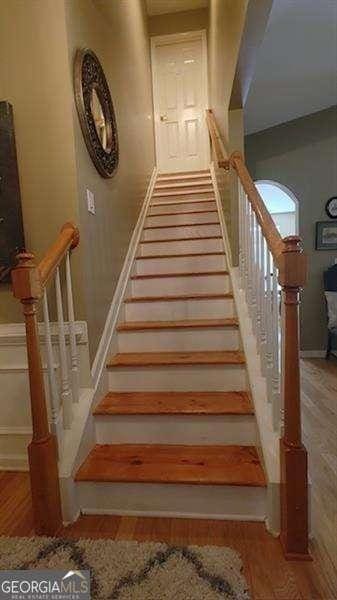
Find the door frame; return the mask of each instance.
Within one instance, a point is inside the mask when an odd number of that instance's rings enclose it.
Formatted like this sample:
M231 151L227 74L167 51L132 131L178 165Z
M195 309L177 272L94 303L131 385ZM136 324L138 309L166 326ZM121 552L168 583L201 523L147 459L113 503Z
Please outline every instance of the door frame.
M155 142L155 152L157 168L159 165L159 128L160 124L159 105L157 73L156 50L159 46L180 43L184 41L197 40L201 40L202 46L202 69L203 91L206 105L205 110L209 108L208 85L208 67L207 44L207 34L205 29L180 33L151 36L151 63L152 81L153 103L154 126ZM210 147L208 134L205 138L207 145L205 149L207 163L210 163Z

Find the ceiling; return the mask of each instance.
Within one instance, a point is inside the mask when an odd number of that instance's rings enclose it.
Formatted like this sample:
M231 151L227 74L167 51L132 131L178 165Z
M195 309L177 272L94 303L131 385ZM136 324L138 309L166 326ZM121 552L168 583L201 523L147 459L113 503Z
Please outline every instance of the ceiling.
M337 103L337 0L274 0L266 33L258 54L255 73L245 107L245 123L246 133L252 133L324 109Z
M180 12L184 11L197 9L204 8L208 6L208 0L146 0L147 11L149 16L164 14L175 12Z

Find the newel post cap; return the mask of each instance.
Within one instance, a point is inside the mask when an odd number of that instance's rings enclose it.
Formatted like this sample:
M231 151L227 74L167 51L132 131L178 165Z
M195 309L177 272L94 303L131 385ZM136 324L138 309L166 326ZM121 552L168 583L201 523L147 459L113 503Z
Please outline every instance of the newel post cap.
M28 300L38 300L42 295L42 287L39 273L34 261L34 254L24 251L18 254L16 258L17 260L17 264L11 273L13 290L13 295L21 301Z
M301 288L304 286L307 280L307 257L303 250L302 241L299 236L289 236L283 239L283 243L284 245L279 258L279 282L282 287Z

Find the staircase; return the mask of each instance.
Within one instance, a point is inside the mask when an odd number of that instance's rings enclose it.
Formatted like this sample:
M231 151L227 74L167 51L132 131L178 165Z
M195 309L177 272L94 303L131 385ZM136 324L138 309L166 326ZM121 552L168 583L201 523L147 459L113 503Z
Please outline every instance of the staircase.
M213 186L209 170L190 173L162 174L157 177L117 330L118 352L109 358L107 366L109 391L94 409L96 444L77 471L76 482L80 506L84 513L138 514L263 520L266 508L266 481L257 449L257 428L248 386L245 361L226 258Z

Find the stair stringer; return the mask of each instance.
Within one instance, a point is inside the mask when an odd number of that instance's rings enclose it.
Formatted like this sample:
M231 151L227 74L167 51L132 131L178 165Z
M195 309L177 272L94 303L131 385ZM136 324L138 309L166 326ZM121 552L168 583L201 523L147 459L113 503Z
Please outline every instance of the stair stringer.
M77 470L84 459L96 443L93 409L102 397L108 390L108 376L105 366L108 354L116 351L116 329L118 322L123 316L123 301L129 285L130 276L134 267L134 261L157 176L157 167L154 167L151 176L135 227L131 238L128 250L111 303L101 338L91 370L92 387L85 389L77 407L73 426L66 434L63 457L59 462L59 475L63 520L65 524L75 521L78 517L81 509L74 477Z
M274 429L272 415L271 405L268 400L266 381L261 371L260 361L245 296L240 284L238 267L233 267L231 259L231 252L228 233L223 211L220 194L216 179L214 163L210 164L210 169L220 221L223 240L228 261L227 268L229 272L231 281L235 307L239 322L240 335L244 353L246 358L246 367L249 385L254 406L258 435L257 446L264 464L267 482L266 527L274 535L278 535L280 531L280 464L279 455L280 433Z

